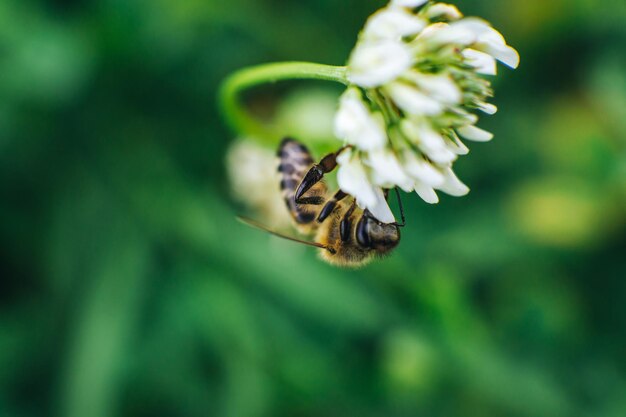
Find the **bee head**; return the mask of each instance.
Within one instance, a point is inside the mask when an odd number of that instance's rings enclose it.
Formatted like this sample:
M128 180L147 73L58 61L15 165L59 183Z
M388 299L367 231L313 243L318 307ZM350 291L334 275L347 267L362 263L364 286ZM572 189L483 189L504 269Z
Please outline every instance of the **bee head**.
M356 226L356 235L357 241L361 247L371 249L381 253L385 253L391 250L397 246L400 240L400 231L398 225L394 223L382 223L375 218L366 210Z

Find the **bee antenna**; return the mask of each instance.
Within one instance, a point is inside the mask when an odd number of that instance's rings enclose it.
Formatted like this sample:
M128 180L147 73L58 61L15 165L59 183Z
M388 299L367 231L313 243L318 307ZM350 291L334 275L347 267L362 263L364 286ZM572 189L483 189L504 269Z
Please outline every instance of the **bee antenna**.
M248 226L264 231L280 238L284 239L298 243L323 249L328 250L332 255L336 254L336 250L331 247L315 242L307 241L299 239L294 237L288 236L272 230L265 226L253 220L246 217L240 216L236 216L236 219L240 222Z

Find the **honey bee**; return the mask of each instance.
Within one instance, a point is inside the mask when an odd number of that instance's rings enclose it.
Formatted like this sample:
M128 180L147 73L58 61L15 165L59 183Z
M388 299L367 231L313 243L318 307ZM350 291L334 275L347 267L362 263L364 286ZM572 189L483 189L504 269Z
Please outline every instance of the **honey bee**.
M358 207L354 198L340 190L330 197L323 176L336 168L337 164L336 158L345 148L326 156L318 163L314 163L308 148L292 138L285 138L280 144L277 155L280 161L278 168L281 180L280 186L284 200L297 228L301 233L314 236L314 241L305 241L275 232L250 219L239 217L244 223L283 238L319 248L322 259L333 265L348 267L356 267L364 265L374 259L388 254L400 243L400 229L405 223L402 205L396 188L396 193L401 211L402 223L382 223L369 212ZM386 197L389 190L385 190Z

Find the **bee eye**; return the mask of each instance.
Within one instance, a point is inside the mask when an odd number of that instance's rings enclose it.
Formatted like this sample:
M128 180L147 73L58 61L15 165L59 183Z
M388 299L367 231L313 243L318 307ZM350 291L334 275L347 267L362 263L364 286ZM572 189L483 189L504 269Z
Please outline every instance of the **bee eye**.
M365 248L369 248L371 245L370 237L369 237L367 224L369 220L364 215L359 221L357 225L356 234L357 241L359 245Z

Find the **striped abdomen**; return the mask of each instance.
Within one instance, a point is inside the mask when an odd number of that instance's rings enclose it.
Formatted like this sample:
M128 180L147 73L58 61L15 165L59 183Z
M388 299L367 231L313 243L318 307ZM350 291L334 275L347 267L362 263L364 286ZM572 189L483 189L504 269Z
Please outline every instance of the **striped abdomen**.
M278 150L278 155L280 162L278 169L280 176L280 186L282 194L289 211L297 225L300 226L301 231L310 231L312 226L316 225L315 221L321 208L321 204L327 199L327 187L321 180L305 193L309 204L297 204L295 200L295 193L297 188L308 171L313 166L314 162L308 149L302 144L290 138L286 138L281 143Z

